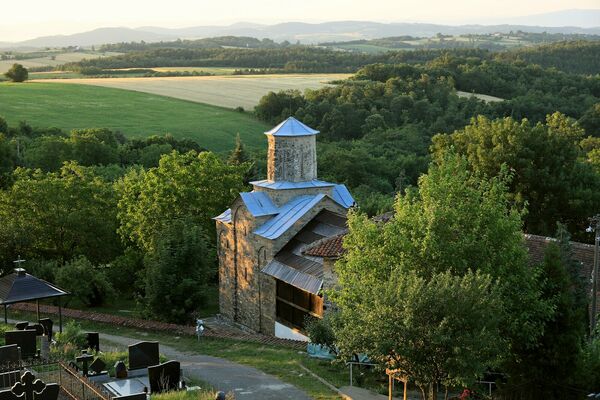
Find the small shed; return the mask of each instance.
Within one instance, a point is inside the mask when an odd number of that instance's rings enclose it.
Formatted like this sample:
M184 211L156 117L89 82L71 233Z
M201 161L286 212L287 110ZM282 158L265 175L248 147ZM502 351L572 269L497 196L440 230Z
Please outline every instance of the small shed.
M37 318L40 319L40 314L39 301L45 299L58 298L59 316L59 328L62 333L62 309L60 299L61 297L70 294L52 284L27 273L24 268L16 268L13 273L0 278L0 305L4 305L4 319L6 324L8 322L7 311L7 307L12 304L33 301L35 300L37 304Z

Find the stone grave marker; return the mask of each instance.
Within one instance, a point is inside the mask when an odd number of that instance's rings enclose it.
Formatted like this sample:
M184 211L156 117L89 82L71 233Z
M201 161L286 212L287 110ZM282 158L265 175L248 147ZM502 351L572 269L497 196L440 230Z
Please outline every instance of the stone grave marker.
M18 382L13 385L11 389L2 391L0 393L0 400L57 400L59 393L60 386L57 384L49 384L47 385L39 379L36 379L34 375L29 371L25 371L21 376Z
M0 365L7 364L17 364L21 359L19 346L15 344L11 344L13 345L0 346Z
M88 348L94 350L95 352L99 352L100 351L99 338L99 333L97 332L87 332L86 334L87 344Z
M32 330L18 330L14 331L9 331L5 332L5 342L7 346L13 344L19 346L21 351L21 357L24 359L36 357L37 353L36 331Z
M106 363L98 357L96 357L94 361L89 365L89 371L94 375L96 375L104 373L106 368Z
M129 346L129 368L130 370L146 368L150 366L158 365L160 363L159 356L159 342L145 342L140 342Z
M178 389L181 376L181 369L179 361L169 361L162 364L148 367L148 376L150 387L150 391L152 394L164 392Z
M52 341L53 331L53 321L49 318L44 318L39 320L39 324L43 326L44 330L44 334L48 337L48 341Z

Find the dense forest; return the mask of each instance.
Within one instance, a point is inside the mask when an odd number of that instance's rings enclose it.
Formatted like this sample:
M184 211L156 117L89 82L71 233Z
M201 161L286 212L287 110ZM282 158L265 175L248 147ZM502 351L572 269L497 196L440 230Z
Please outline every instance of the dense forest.
M496 173L503 162L518 171L516 162L537 165L533 170L516 174L514 185L521 185L520 178L529 180L514 198L530 204L532 211L526 220L528 232L551 235L558 220L566 223L571 230L579 232L586 223L589 211L600 207L600 182L590 163L585 160L598 143L588 138L588 150L583 150L582 141L587 136L599 136L600 78L569 74L522 63L508 64L481 59L452 57L447 55L421 65L376 64L360 69L352 79L315 91L270 93L262 99L255 111L258 118L274 123L291 114L322 132L319 162L321 175L329 179L346 183L353 191L364 210L373 215L390 208L395 193L415 184L429 163L431 140L437 134L459 136L462 129L481 130L492 120L505 121L506 127L497 143L482 142L447 145L456 151L473 152L480 157L488 150L495 169L487 165L486 173ZM459 97L455 89L494 95L506 99L499 102L485 102L474 97ZM515 143L511 138L515 131L528 132L532 141ZM513 162L503 159L496 153L501 152L508 158L507 147L515 145ZM556 132L566 136L562 139L544 140L545 136L553 137ZM555 184L560 188L562 200L553 198L559 191ZM542 208L552 215L537 215ZM533 177L550 175L539 182ZM476 115L488 122L472 120ZM576 180L571 174L582 174Z
M171 46L171 42L163 44L138 44L134 43L117 45L131 50L122 55L84 60L55 67L60 70L79 71L83 68L93 67L103 69L169 67L211 67L266 68L288 72L354 72L367 65L376 63L393 64L405 63L410 64L426 63L445 55L462 58L472 58L505 64L538 64L545 68L552 67L563 72L590 75L598 74L600 70L600 41L568 41L539 46L500 52L494 52L482 49L467 48L402 50L371 54L297 45L260 45L265 41L248 41L254 44L240 48L197 46ZM236 40L245 38L216 38Z

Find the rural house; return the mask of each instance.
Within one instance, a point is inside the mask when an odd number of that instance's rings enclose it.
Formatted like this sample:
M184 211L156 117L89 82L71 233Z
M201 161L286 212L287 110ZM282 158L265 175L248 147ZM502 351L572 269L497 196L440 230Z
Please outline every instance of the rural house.
M268 132L268 171L266 180L251 182L253 190L239 195L228 210L215 217L217 228L220 288L220 311L223 316L254 331L286 338L305 339L301 332L306 316L322 316L324 309L322 290L325 281L329 280L328 271L324 270L322 258L303 255L304 248L323 239L335 236L345 231L347 210L355 204L346 186L317 180L316 136L319 132L290 117Z

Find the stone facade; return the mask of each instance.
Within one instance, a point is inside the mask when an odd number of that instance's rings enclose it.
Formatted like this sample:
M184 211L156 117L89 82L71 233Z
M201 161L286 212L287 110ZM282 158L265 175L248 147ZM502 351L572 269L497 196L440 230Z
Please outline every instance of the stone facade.
M345 216L348 209L333 200L333 184L322 184L317 187L309 185L298 185L284 189L273 189L258 184L254 184L254 192L264 192L276 207L281 207L294 198L307 195L315 196L315 203L299 217L279 236L272 238L267 238L253 232L274 217L271 215L261 215L250 209L241 195L234 201L227 216L216 217L218 243L220 310L222 316L255 331L271 335L275 334L277 287L276 278L261 272L264 268L291 239L323 210L328 210L341 216ZM315 134L292 136L288 135L280 136L268 133L268 182L310 182L317 179Z

